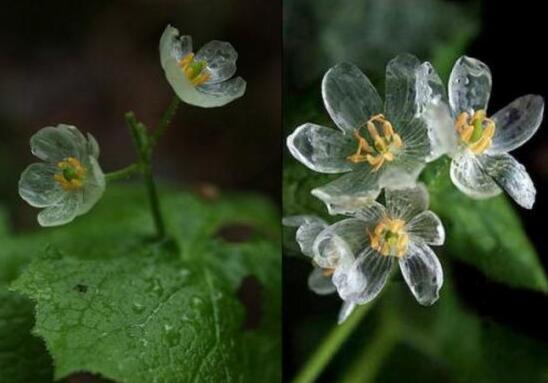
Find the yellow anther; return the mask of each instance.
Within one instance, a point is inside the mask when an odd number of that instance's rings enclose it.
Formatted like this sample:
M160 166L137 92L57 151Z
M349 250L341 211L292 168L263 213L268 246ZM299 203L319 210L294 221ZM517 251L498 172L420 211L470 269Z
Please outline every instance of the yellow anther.
M385 216L375 227L372 233L368 231L370 242L370 246L384 256L389 256L402 257L406 254L409 240L409 237L405 230L405 221L398 219L393 219Z
M465 143L470 151L471 151L475 154L481 154L491 146L493 136L496 129L494 121L486 117L486 113L485 110L479 110L474 112L472 116L465 112L461 113L457 118L455 124L455 128L460 137L461 141Z
M73 157L69 157L64 160L59 162L57 166L61 171L61 172L53 176L59 185L66 191L71 191L80 189L83 186L87 169L83 166L79 160Z
M384 114L378 114L371 117L364 126L367 130L372 141L372 146L366 139L360 135L360 129L355 129L354 136L358 142L358 147L355 154L348 156L347 159L354 163L368 162L372 167L373 172L378 171L386 161L393 161L395 158L394 152L402 147L402 142L401 138L394 130L391 123L385 119ZM376 123L382 127L383 136L380 136Z
M207 64L204 60L198 61L194 61L194 53L188 53L179 60L179 65L185 75L192 83L195 86L201 85L210 79L210 73L206 70Z
M335 268L323 268L322 271L323 276L325 277L329 277L333 275L335 271Z

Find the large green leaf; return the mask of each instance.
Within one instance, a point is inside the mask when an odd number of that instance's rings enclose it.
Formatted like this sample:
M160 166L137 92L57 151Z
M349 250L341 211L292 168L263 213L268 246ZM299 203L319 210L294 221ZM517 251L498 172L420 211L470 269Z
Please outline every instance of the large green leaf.
M216 201L205 200L184 191L163 192L162 205L173 241L157 244L148 237L153 228L145 197L140 188L123 187L110 189L94 210L74 223L58 229L48 229L12 240L0 254L0 262L6 265L5 279L18 275L21 263L12 260L35 258L13 285L15 290L36 302L36 322L34 333L43 338L54 360L56 379L81 371L89 371L120 382L159 382L216 381L239 382L256 381L258 376L269 383L280 379L280 258L278 240L279 218L270 203L253 196L224 196ZM260 293L253 302L238 299L246 289L259 289ZM254 311L262 314L260 321L250 328L247 319ZM248 286L241 282L250 278L257 282Z

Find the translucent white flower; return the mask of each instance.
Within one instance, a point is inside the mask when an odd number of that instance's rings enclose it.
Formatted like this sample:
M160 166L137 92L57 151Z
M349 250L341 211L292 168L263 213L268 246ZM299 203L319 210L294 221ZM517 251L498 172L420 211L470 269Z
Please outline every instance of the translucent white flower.
M294 157L312 170L323 173L348 173L332 182L313 190L312 194L321 199L326 203L331 214L343 213L376 199L383 187L406 187L414 184L432 150L426 124L419 112L418 87L417 76L422 64L412 55L400 55L389 62L386 69L386 95L384 105L369 79L354 65L345 63L334 66L325 74L322 84L322 93L326 109L339 130L309 123L299 126L287 139L288 148Z
M424 114L432 135L452 158L450 173L451 178L456 187L469 196L475 198L488 198L499 194L503 188L520 206L531 209L535 200L536 190L530 177L524 167L507 153L519 147L529 140L539 127L543 118L544 102L543 97L536 95L528 95L520 97L490 117L487 116L487 107L490 95L492 82L489 68L479 60L464 56L457 60L450 75L447 98L438 75L426 63L423 79L423 86L419 89L420 97L427 105L429 99L434 100L430 105L430 111Z
M86 138L75 126L60 124L55 127L45 127L32 136L30 142L32 153L44 162L33 163L24 170L19 181L19 195L31 205L43 209L38 215L38 221L41 226L54 226L71 222L75 217L87 213L103 194L105 187L105 177L98 163L99 147L93 136L88 133Z
M333 282L344 300L353 304L364 304L375 298L383 288L388 279L394 262L398 261L404 279L418 302L423 305L430 305L437 301L443 282L443 272L439 261L429 245L440 245L444 243L445 234L441 221L434 213L428 210L428 194L422 185L411 188L395 190L385 189L386 208L376 201L348 215L352 216L328 227L319 234L314 242L314 261L320 266L324 267L323 258L330 267L339 262L346 262L344 258L337 259L336 254L354 260L337 278L333 277Z
M312 260L314 255L313 246L314 242L317 237L328 225L325 221L315 216L304 215L285 217L283 221L284 226L297 227L296 234L296 240L300 247L302 253ZM311 290L320 295L329 295L338 291L332 280L335 273L340 274L343 270L341 267L338 271L334 268L322 267L312 261L314 268L308 279L308 285ZM345 320L351 313L355 307L354 303L345 301L339 313L339 323ZM353 256L346 262L341 262L341 265L350 266L354 260Z
M238 55L230 43L215 40L206 44L194 55L191 36L187 35L179 36L179 31L175 28L168 25L162 35L159 46L161 63L168 81L180 99L189 104L202 107L220 107L243 95L246 88L246 82L240 77L232 78L236 71L236 62Z

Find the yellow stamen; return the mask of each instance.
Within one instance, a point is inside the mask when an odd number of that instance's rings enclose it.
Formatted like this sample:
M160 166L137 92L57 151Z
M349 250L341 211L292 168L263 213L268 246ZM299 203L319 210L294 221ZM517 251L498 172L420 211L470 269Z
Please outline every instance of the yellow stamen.
M402 257L406 254L409 240L409 237L405 230L405 221L398 219L393 219L385 216L376 226L372 233L368 232L371 247L384 256L389 256Z
M457 118L455 124L455 128L460 137L461 141L466 144L469 150L476 154L481 154L491 146L493 136L496 129L494 121L486 117L486 113L485 110L479 110L474 112L472 116L465 112L461 113Z
M321 270L324 277L329 277L333 275L335 271L335 269L333 268L325 268Z
M346 158L353 163L357 163L368 162L372 167L372 171L375 172L379 170L385 162L392 162L395 158L394 152L400 149L403 144L400 136L395 132L391 123L385 118L383 114L378 114L371 117L363 127L366 127L372 141L372 146L360 133L360 127L354 131L354 136L358 142L358 147L355 153ZM376 123L382 128L383 135L380 136Z
M69 157L64 160L59 162L57 166L61 171L61 172L53 176L59 185L66 191L71 191L80 189L83 186L87 169L83 166L79 160L73 157Z
M202 84L209 80L211 76L207 70L206 71L207 64L204 60L198 61L194 61L194 53L189 53L183 57L179 61L179 65L187 78L191 81L194 86L197 86Z

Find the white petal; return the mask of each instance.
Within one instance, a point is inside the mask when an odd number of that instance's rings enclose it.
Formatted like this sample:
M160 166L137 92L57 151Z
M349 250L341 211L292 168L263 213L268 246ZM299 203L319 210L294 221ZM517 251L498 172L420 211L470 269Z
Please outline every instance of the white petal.
M325 106L332 119L343 132L351 133L356 129L364 125L371 116L382 112L382 102L377 92L367 77L356 66L346 63L342 63L331 68L325 75L322 82L322 93Z
M486 155L481 157L481 162L487 174L492 177L499 186L505 190L507 194L511 197L521 206L528 209L532 208L535 201L536 193L535 187L531 179L524 166L518 162L510 155L506 153Z
M77 128L73 126L64 124L60 124L55 127L46 127L41 129L31 137L30 142L32 153L37 157L45 161L52 162L58 162L70 157L74 157L79 159L87 155L87 141Z
M54 205L47 207L40 212L37 217L39 224L44 227L57 226L71 222L76 216L82 200L82 194L79 192L64 193L64 198Z
M236 73L236 63L238 54L230 43L221 41L214 40L203 46L196 54L195 59L197 61L205 60L207 64L207 70L210 74L210 78L206 83L217 83L231 78Z
M387 211L392 218L400 218L407 222L408 222L414 217L428 208L429 200L429 196L423 184L418 184L414 187L401 189L385 189L385 198Z
M88 160L85 164L88 170L87 176L85 180L84 185L81 191L82 195L82 199L77 211L77 215L81 215L87 213L98 201L102 196L106 187L105 177L95 157L89 155Z
M443 245L445 238L445 231L441 221L437 215L431 211L424 211L413 218L406 226L406 231L410 235L412 240L421 240L428 244L435 245Z
M292 155L303 164L315 171L325 173L339 173L352 170L354 165L346 158L355 151L357 144L350 136L342 134L340 131L333 129L309 123L307 123L298 127L287 139L287 145Z
M170 25L168 25L165 29L160 39L159 48L161 63L162 67L166 70L166 65L169 60L173 59L177 62L184 56L192 52L192 36L184 35L179 38L179 31Z
M206 83L195 88L200 96L199 101L203 107L217 107L225 105L240 97L245 93L246 87L246 83L240 76L226 81L217 83Z
M443 284L443 271L440 263L434 252L426 244L419 242L410 242L407 255L399 260L400 269L405 280L418 302L422 305L431 305L436 302L439 297L439 291Z
M100 155L100 148L95 138L89 133L87 133L87 153L92 156L96 159L98 159Z
M361 220L369 224L375 225L379 221L386 215L386 211L385 207L381 204L375 201L374 201L364 207L359 208L356 210L348 213L348 214Z
M366 286L367 281L363 273L358 268L347 265L349 266L336 268L332 278L332 282L335 286L338 294L344 301L349 300L353 301L359 297Z
M351 212L372 202L376 199L380 192L378 181L378 173L372 172L369 166L364 166L360 169L357 169L340 177L333 181L325 185L312 190L311 194L320 199L325 203L330 214L343 214Z
M336 287L332 282L330 277L326 277L322 269L320 268L315 268L311 273L308 278L308 285L310 289L314 292L319 295L328 295L336 292Z
M352 302L359 304L364 304L369 302L378 295L388 280L392 266L394 257L381 255L377 252L368 247L356 260L353 267L360 272L364 279L364 287L357 296L352 297Z
M409 160L402 160L401 158L396 162L388 164L380 171L378 184L380 188L389 188L396 189L411 188L416 185L417 179L425 165L424 158L423 161Z
M313 250L312 248L314 241L320 232L327 227L327 223L318 217L305 215L300 215L298 216L292 216L283 218L282 223L286 226L298 227L296 234L296 240L303 254L309 257L313 257Z
M541 96L533 95L527 95L517 99L492 116L492 118L495 123L496 128L491 147L490 146L487 153L499 153L511 151L519 147L531 138L537 130L542 122L544 107L544 101Z
M409 54L403 54L397 56L388 63L386 69L385 114L387 118L395 127L401 124L405 124L413 118L417 112L418 105L417 100L417 78L420 62L416 57Z
M486 110L490 95L492 83L491 73L488 67L482 62L476 59L464 56L458 59L453 68L449 80L448 91L450 104L455 118L464 111L469 113L479 110Z
M351 314L354 310L356 306L356 304L352 302L346 301L344 301L342 306L339 312L338 319L338 324L342 324Z
M59 169L54 164L44 163L35 163L28 166L23 172L20 178L19 185L19 195L32 206L37 207L46 207L55 204L64 197L65 192L60 186L54 178L54 175L58 173Z
M491 177L484 172L480 163L476 156L470 150L465 149L455 153L450 168L450 176L453 183L457 188L470 197L478 199L489 198L500 194L501 190Z

